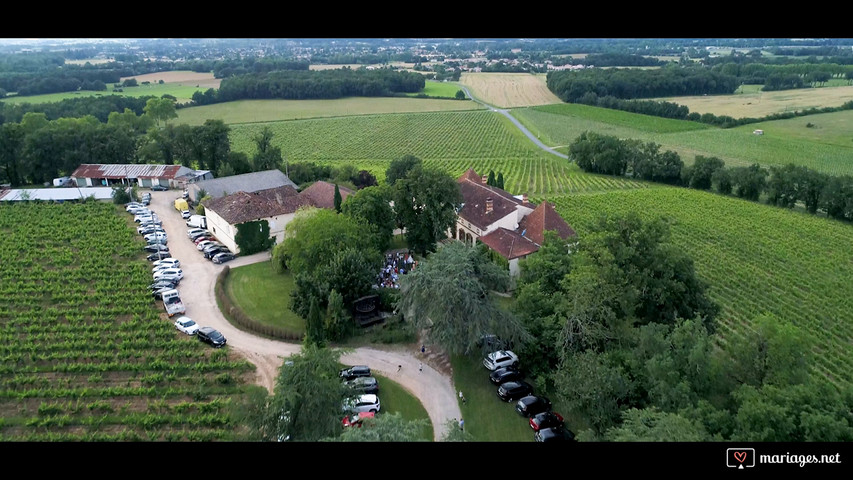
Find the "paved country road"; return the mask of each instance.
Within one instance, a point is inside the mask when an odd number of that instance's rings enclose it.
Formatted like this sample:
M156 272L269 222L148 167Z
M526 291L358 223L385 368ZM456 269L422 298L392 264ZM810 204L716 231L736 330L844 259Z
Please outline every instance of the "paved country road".
M171 256L180 260L184 276L178 288L186 310L186 315L201 326L209 326L221 331L227 340L227 348L240 354L257 367L256 383L265 387L272 392L279 369L285 358L300 351L300 345L261 337L239 329L227 321L217 306L214 291L216 277L224 265L217 265L206 259L186 235L188 227L172 203L180 194L179 189L152 193L151 209L161 218L167 237ZM378 348L355 348L341 357L342 363L351 365L362 364L398 383L420 400L427 412L434 428L435 440L439 440L444 434L446 420L461 417L458 401L450 376L424 363L422 373L417 370L422 359L415 356L411 348L398 347ZM270 252L265 252L245 257L239 257L228 263L231 268L269 260ZM398 365L402 365L401 372L397 372Z

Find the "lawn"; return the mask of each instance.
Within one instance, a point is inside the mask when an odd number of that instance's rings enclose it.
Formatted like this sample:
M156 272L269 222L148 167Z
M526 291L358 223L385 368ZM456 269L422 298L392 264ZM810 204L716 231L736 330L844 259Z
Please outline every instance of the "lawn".
M373 375L379 383L380 389L381 412L390 413L399 413L403 419L409 421L425 419L429 422L429 417L427 412L419 400L397 383L383 376L374 373ZM424 430L422 438L425 441L434 441L434 429L430 422Z
M280 327L299 333L305 333L305 325L303 319L290 310L290 293L294 286L293 276L288 272L279 274L274 271L269 262L262 262L231 269L226 282L225 288L233 303L241 308L246 315L263 324Z

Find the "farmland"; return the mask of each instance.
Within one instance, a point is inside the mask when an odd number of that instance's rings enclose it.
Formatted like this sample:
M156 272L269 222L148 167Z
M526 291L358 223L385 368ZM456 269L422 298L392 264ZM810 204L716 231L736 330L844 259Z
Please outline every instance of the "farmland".
M513 114L545 142L566 151L569 144L584 131L589 130L622 138L632 138L661 144L661 149L678 152L685 164L691 164L696 155L715 156L723 159L729 167L759 163L766 166L792 163L806 166L825 173L836 175L853 173L853 162L849 161L853 153L853 146L849 134L849 126L853 121L853 111L849 110L753 124L727 129L716 128L693 122L674 120L579 105L564 104L513 110ZM764 129L764 136L752 135L754 129Z
M460 84L468 87L473 96L485 102L498 107L505 108L562 103L560 99L547 88L544 75L533 75L525 73L464 73L460 79Z
M548 198L582 237L599 214L622 214L633 211L645 218L664 216L672 219L672 241L694 257L697 274L710 284L709 295L722 307L718 319L718 330L723 341L744 333L759 314L768 312L799 327L816 339L814 370L840 385L853 385L853 360L848 352L853 338L853 302L849 294L853 276L853 252L850 248L853 230L850 225L805 214L700 191L670 187L652 189L627 190L585 195L570 195Z
M127 217L110 203L88 202L77 204L48 204L30 203L0 206L0 294L5 299L0 305L0 380L0 439L4 441L95 441L234 440L237 429L230 413L244 390L244 378L252 368L246 361L232 358L227 349L213 351L194 339L179 333L156 305L145 287L151 282L150 265L143 259L141 247Z
M369 170L381 180L391 160L410 154L423 159L427 165L436 165L457 177L470 167L480 171L503 171L507 190L514 193L550 194L619 188L640 188L648 185L630 180L587 174L565 160L543 152L534 146L502 115L486 111L466 111L413 114L373 115L341 118L315 119L257 124L232 125L231 140L232 150L253 155L255 147L251 139L266 126L274 133L273 143L281 148L283 156L290 162L309 161L330 164L348 163Z

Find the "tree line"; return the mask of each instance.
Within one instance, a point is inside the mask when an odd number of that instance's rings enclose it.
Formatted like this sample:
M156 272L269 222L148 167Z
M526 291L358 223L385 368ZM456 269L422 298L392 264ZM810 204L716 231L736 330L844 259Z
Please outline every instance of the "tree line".
M60 100L62 101L36 104L28 103L12 103L0 102L0 124L8 122L20 123L26 113L43 113L48 120L56 120L63 117L78 118L90 115L94 117L99 121L105 123L112 112L123 112L128 109L139 115L144 114L144 108L148 100L156 97L150 96L136 97L117 95L107 95L103 96L87 96Z
M693 165L685 165L677 153L670 151L660 152L660 145L633 139L620 139L614 136L586 131L574 140L569 148L570 159L585 171L610 175L623 176L705 190L755 201L765 198L766 203L786 208L793 208L801 203L807 212L814 214L822 212L831 218L853 222L853 175L834 176L821 173L808 167L791 164L766 168L758 164L741 167L725 167L724 161L715 157L696 156Z
M351 96L390 96L401 93L415 93L425 88L425 79L421 74L394 70L383 68L373 70L343 68L339 69L316 71L276 71L265 73L240 75L224 79L218 90L210 89L204 92L196 92L192 98L194 103L200 105L244 99L330 99Z

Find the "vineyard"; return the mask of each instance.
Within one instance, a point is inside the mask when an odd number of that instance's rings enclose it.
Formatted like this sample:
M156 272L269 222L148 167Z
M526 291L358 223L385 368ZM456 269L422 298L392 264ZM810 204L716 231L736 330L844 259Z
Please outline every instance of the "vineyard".
M231 125L232 150L253 156L255 148L252 138L266 126L274 132L273 143L281 148L282 154L288 162L313 162L325 164L351 164L370 171L381 180L391 160L410 154L423 159L425 164L442 168L455 177L470 168L487 173L491 170L504 172L507 190L516 194L526 193L547 195L577 192L646 187L645 183L624 179L587 174L565 160L539 150L502 115L486 111L377 115L291 121L246 125Z
M816 343L813 369L839 385L853 385L853 356L849 347L853 341L853 299L850 294L853 283L853 229L850 225L805 214L695 190L667 187L653 189L616 191L596 194L551 197L558 211L581 236L599 214L623 214L633 210L645 218L663 216L673 220L671 228L673 242L685 249L694 259L698 275L710 284L709 294L721 307L717 328L723 343L734 335L742 335L759 314L768 312L797 326L814 337Z
M141 244L126 217L112 204L89 201L85 203L0 205L0 318L0 441L210 441L235 439L235 427L230 413L242 394L252 365L230 356L227 349L213 351L193 338L178 333L145 288L151 281L150 266L143 258Z
M747 166L755 162L766 166L792 163L805 166L830 175L853 174L853 164L850 160L853 150L848 127L853 118L853 111L843 111L748 125L727 129L716 128L694 122L674 120L579 105L550 105L514 110L513 114L546 143L565 153L568 146L583 132L589 130L603 134L654 142L661 145L661 150L671 150L677 152L686 164L692 164L696 155L713 156L723 159L727 166ZM754 129L764 129L764 135L752 135Z

